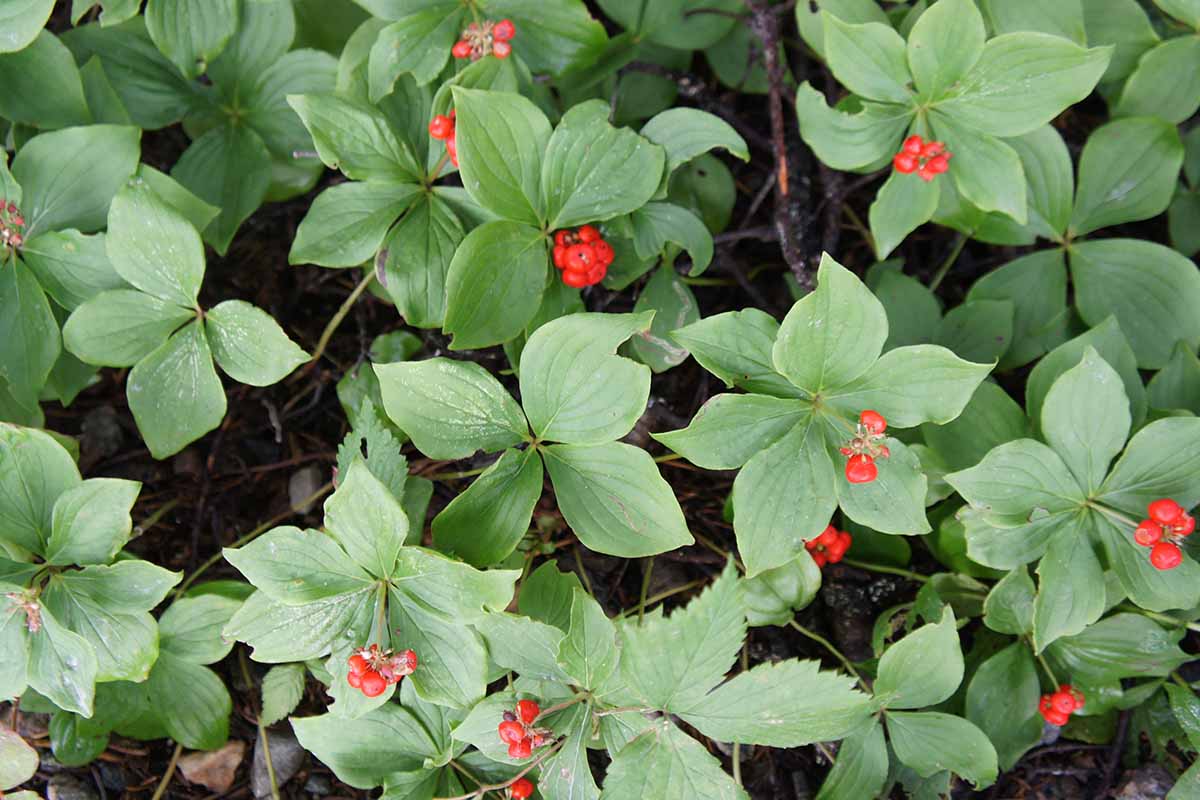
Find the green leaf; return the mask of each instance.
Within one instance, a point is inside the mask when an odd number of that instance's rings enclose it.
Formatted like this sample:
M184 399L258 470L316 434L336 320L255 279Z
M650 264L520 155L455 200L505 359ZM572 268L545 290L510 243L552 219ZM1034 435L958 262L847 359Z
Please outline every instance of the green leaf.
M2 539L34 552L42 552L52 530L53 508L59 496L81 483L79 471L69 453L51 436L41 431L0 423L0 528Z
M394 703L389 703L351 722L330 714L291 720L292 727L302 746L311 751L343 781L357 788L373 788L381 784L392 773L422 769L424 758L435 754L438 749L428 733L412 712Z
M1096 621L1105 611L1105 594L1095 589L1104 582L1103 569L1092 548L1089 538L1074 526L1064 528L1050 540L1049 546L1038 564L1039 590L1034 603L1033 632L1033 644L1036 652L1041 653L1047 645L1061 637L1077 634Z
M837 506L833 466L819 430L811 416L796 425L782 438L750 459L734 480L732 499L737 511L734 524L739 549L749 577L785 564L804 549L804 540L815 537L824 529Z
M984 602L984 622L987 627L997 632L1015 635L1026 635L1032 632L1033 618L1033 606L1035 598L1035 587L1025 567L1021 566L1012 571L993 586Z
M521 409L500 383L485 368L474 362L453 360L439 357L422 361L374 365L387 413L411 438L420 451L433 459L464 459L479 450L494 452L517 445L525 439L528 427Z
M379 250L390 228L409 206L419 189L414 184L382 182L347 182L329 187L318 195L298 228L289 253L289 264L309 263L332 267L356 266L370 260Z
M543 194L543 157L547 159L547 174L551 171L547 149L552 137L549 123L544 114L531 102L520 95L503 92L490 92L454 87L452 91L456 112L456 137L463 185L478 204L508 220L536 224L542 222L547 202ZM656 189L661 171L661 159L653 181Z
M1192 28L1200 28L1200 4L1195 0L1154 0L1155 4L1164 12L1179 21Z
M226 300L206 313L206 329L215 360L228 375L241 383L256 386L268 386L278 382L298 366L309 360L309 355L291 340L275 320L259 308L240 300Z
M939 103L940 111L964 125L998 137L1021 136L1047 123L1067 107L1082 100L1092 91L1108 64L1110 49L1101 47L1088 49L1060 37L1042 33L1022 32L999 35L987 41L977 62L958 83L948 98Z
M1166 675L1191 658L1177 646L1183 634L1182 629L1165 630L1140 614L1122 613L1110 616L1087 628L1078 635L1059 639L1047 648L1047 656L1056 674L1070 675L1073 681L1085 685L1100 685L1128 677L1141 678Z
M689 350L695 360L730 387L736 386L747 391L782 397L803 397L804 393L776 372L772 360L772 351L779 328L778 322L768 314L758 309L751 308L741 311L727 312L706 318L673 332L671 337Z
M807 406L799 401L752 394L719 394L706 401L687 428L651 436L694 463L706 469L736 469L745 465L751 458L783 437L809 413Z
M122 278L149 295L185 308L196 306L199 290L205 274L204 248L199 235L185 218L161 199L147 184L134 180L114 197L109 217L109 231L106 237L106 247L109 259Z
M434 703L459 708L472 705L485 695L488 675L487 653L479 636L473 629L463 625L461 620L428 613L418 598L403 597L393 588L389 608L389 623L392 629L400 632L402 646L409 647L419 654L420 668L409 678L421 698ZM511 577L509 581L511 596Z
M1089 518L1096 536L1104 546L1104 555L1109 566L1119 581L1121 589L1135 605L1154 611L1163 611L1179 608L1190 608L1200 602L1200 564L1186 557L1179 567L1167 572L1160 571L1150 564L1146 549L1135 543L1130 533L1130 527L1093 512Z
M98 757L108 746L110 737L107 726L86 720L71 712L57 711L50 717L49 730L52 750L57 761L66 766L84 766Z
M911 427L924 422L947 423L959 415L991 368L989 364L977 364L962 360L945 348L933 345L915 345L890 350L872 364L863 375L825 395L833 406L853 416L863 409L873 409L884 415L890 426Z
M41 134L28 142L12 161L12 175L24 189L21 207L26 220L26 237L32 240L39 232L74 228L87 232L104 227L114 196L136 169L139 156L140 131L132 126L90 125Z
M1164 687L1176 718L1187 736L1193 750L1200 750L1200 701L1191 689L1167 683Z
M919 176L893 172L882 185L869 209L868 218L873 239L876 256L881 259L885 258L899 246L907 235L931 219L937 208L940 194L937 182L920 180Z
M1040 741L1043 727L1042 721L1036 711L1040 690L1037 668L1029 651L1023 643L1016 642L990 657L980 665L967 687L965 706L965 717L985 733L996 748L1000 767L1006 770L1011 769L1021 756Z
M452 349L476 349L508 341L523 331L538 309L547 280L549 268L545 240L538 229L517 222L496 221L483 224L470 232L455 252L446 280L446 311L443 331L453 334Z
M1156 216L1166 210L1174 194L1185 153L1176 126L1161 119L1151 118L1135 118L1114 121L1094 131L1087 141L1080 159L1079 184L1071 225L1072 235L1079 236L1101 228Z
M948 348L961 357L976 362L996 362L1007 350L1011 342L1015 310L1013 304L1006 300L981 300L966 302L950 310L941 321L935 339L938 344Z
M393 597L419 606L423 610L435 613L456 625L478 621L489 611L501 611L508 607L512 599L514 582L520 574L518 570L506 570L496 569L481 571L431 550L417 547L406 547L402 550L393 578Z
M1078 482L1089 494L1098 488L1107 474L1110 462L1122 449L1130 429L1129 402L1116 371L1089 346L1080 363L1057 379L1046 396L1042 409L1042 430L1048 444L1063 458Z
M181 214L198 230L202 230L220 213L220 209L203 201L168 175L143 163L138 166L136 177L147 183L154 192Z
M363 460L355 460L345 476L339 476L339 487L324 503L326 525L330 534L356 563L377 577L389 577L397 567L397 559L408 532L408 520L397 498L371 472Z
M289 95L288 103L300 117L310 133L322 161L332 169L339 169L348 177L355 180L412 183L420 180L421 171L408 145L394 133L385 114L366 104L340 95Z
M634 230L634 245L639 257L650 259L659 257L668 243L676 244L686 250L693 261L688 275L699 275L711 264L713 252L712 236L705 224L691 212L673 203L648 203L630 216Z
M998 34L1029 30L1057 35L1082 44L1087 41L1084 18L1083 3L1079 0L1068 0L1054 4L1046 4L1034 0L984 0L983 7L992 29Z
M1114 466L1095 499L1133 514L1141 515L1146 506L1156 498L1171 497L1188 509L1200 502L1200 489L1194 481L1195 470L1200 469L1200 419L1177 417L1159 420L1144 427L1130 439L1124 453ZM1170 458L1164 458L1163 453L1170 453Z
M603 221L638 209L653 197L661 184L666 155L663 149L630 130L611 126L606 119L607 104L601 104L603 111L597 116L595 105L584 103L575 106L565 114L550 138L545 150L545 162L541 169L541 196L545 201L545 213L551 229L573 227L583 223ZM540 213L541 207L537 193L526 193L533 210ZM464 169L464 185L470 187L470 171Z
M27 616L21 605L6 597L0 603L0 641L9 657L0 664L0 692L9 697L21 696L27 688L28 655L30 640L27 625Z
M869 22L888 23L888 17L875 0L821 0L818 4L797 3L795 10L796 19L802 38L815 52L824 57L824 11L846 22L859 24Z
M925 440L946 462L952 470L966 469L979 463L991 449L1007 442L1026 437L1029 432L1029 425L1022 408L999 385L986 381L981 383L962 412L954 421L941 425L924 424L921 429Z
M1061 457L1050 448L1031 439L1020 439L995 448L975 467L949 474L945 478L970 504L984 511L1012 515L1028 515L1031 509L1041 509L1051 513L1073 509L1084 502L1084 495Z
M246 126L221 125L210 130L193 142L176 163L170 175L207 203L222 208L221 214L203 231L205 240L223 255L243 221L260 206L266 196L271 181L271 156L260 136Z
M1200 343L1200 319L1187 311L1200 303L1200 276L1191 260L1162 245L1137 239L1109 239L1073 244L1070 249L1071 272L1076 292L1076 304L1081 317L1089 324L1097 325L1110 315L1115 316L1137 357L1138 366L1149 369L1162 368L1169 359L1176 341L1183 340L1193 347Z
M152 670L146 688L155 707L171 709L171 713L160 715L169 737L190 748L212 750L220 748L228 738L229 718L232 712L232 702L223 682L213 671L163 652Z
M436 195L429 194L420 199L396 226L385 242L387 257L385 265L386 289L407 324L417 327L437 327L442 325L446 316L448 275L455 252L465 236L464 226L450 206Z
M522 450L509 449L463 492L456 497L432 521L434 542L438 549L479 567L500 563L511 554L529 529L531 515L542 492L543 482L542 460L533 447Z
M615 354L618 346L630 337L649 328L652 314L593 314L582 313L558 318L542 325L529 339L521 355L520 387L523 405L531 427L539 439L583 445L605 443L626 435L644 412L650 385L650 371L648 367Z
M821 670L818 661L790 659L782 662L761 664L740 674L713 691L687 711L680 712L680 717L714 740L781 747L795 747L844 737L865 722L872 709L871 698L854 689L855 680L851 677Z
M318 165L310 161L294 163L296 151L314 148L313 139L300 118L291 107L288 98L294 95L314 95L334 91L336 61L329 53L301 49L287 53L265 68L250 88L243 101L247 109L244 118L245 125L259 135L276 161L276 172L297 172L306 176L303 189L309 188L320 172ZM273 189L270 199L276 198L278 189Z
M303 697L306 680L306 670L303 664L284 664L270 668L262 679L262 700L260 720L264 726L270 726L282 720L294 711Z
M864 169L879 162L894 153L913 115L910 109L899 105L864 102L855 114L829 107L823 95L806 82L799 87L796 98L796 109L801 136L822 162L835 169L850 170Z
M925 515L925 502L928 492L928 483L917 454L897 440L887 439L891 455L879 467L879 474L876 480L862 484L850 484L843 472L836 477L834 484L842 511L852 520L882 533L909 535L929 532L930 527ZM845 429L838 429L836 441L826 440L832 457L845 440Z
M0 52L0 80L7 89L0 101L0 115L14 122L37 128L52 129L88 124L92 119L84 94L80 74L70 51L54 34L42 29L28 46L15 52Z
M961 195L982 211L998 211L1022 225L1028 220L1027 191L1023 167L1017 151L1001 140L963 124L959 116L934 109L930 114L932 129L938 139L945 141L947 148L953 155L948 175Z
M623 800L634 797L657 798L664 800L745 800L749 797L724 771L717 760L700 744L679 730L665 716L615 754L605 779L600 800Z
M486 614L475 626L487 644L489 658L498 666L516 671L526 678L564 683L570 680L558 664L559 649L565 634L556 627L522 616L505 613Z
M134 366L127 379L127 398L139 430L153 457L162 459L179 451L220 424L226 412L226 396L212 362L212 354L200 323L194 321L175 334Z
M566 636L562 641L559 651L558 664L574 684L591 690L598 690L617 670L621 653L617 644L617 629L598 603L581 588L574 587L571 594L569 623Z
M878 677L875 683L874 692L879 701L889 709L914 709L938 704L953 695L963 679L964 664L953 611L947 606L944 610L940 621L919 628L889 648L879 661Z
M99 478L88 480L62 494L54 505L52 529L44 556L50 564L105 564L110 562L131 536L132 526L130 511L141 488L140 483L127 480Z
M699 320L698 304L692 290L673 269L663 267L655 272L643 287L634 308L634 313L640 314L648 311L654 314L649 330L642 332L631 340L631 346L638 359L649 366L656 373L663 372L685 361L689 353L669 339L671 332Z
M16 731L6 728L0 731L0 764L0 786L7 790L31 780L36 773L39 763L39 753L25 741Z
M32 270L46 293L65 309L71 311L101 292L126 287L125 283L109 262L106 252L104 234L84 235L74 230L44 233L27 242L22 250L22 260Z
M696 709L712 708L708 700L709 692L733 665L746 634L747 627L741 599L741 587L735 567L730 561L720 577L684 608L675 610L667 618L660 615L647 616L639 625L631 621L621 626L621 671L630 692L645 704L654 708L680 713ZM695 658L701 652L704 658Z
M30 636L28 675L27 679L30 686L61 709L89 717L93 714L94 691L98 668L97 658L89 643L82 637L67 628L44 606L41 613L41 629Z
M8 0L0 8L0 53L20 51L27 47L36 37L46 23L54 7L54 0ZM10 782L0 781L0 785L7 789L24 782L25 778Z
M986 274L971 287L966 298L968 302L984 300L1008 300L1014 307L1012 338L1007 351L1000 360L999 369L1007 370L1029 363L1056 345L1055 326L1061 323L1064 330L1067 313L1067 273L1063 251L1057 249L1037 252L1017 259ZM1065 205L1066 213L1058 230L1065 230L1070 205ZM1030 174L1030 186L1036 179ZM1070 178L1069 160L1066 176Z
M673 173L678 167L704 153L720 147L743 161L748 161L750 156L745 141L729 124L719 117L697 109L679 107L666 110L652 117L641 129L641 136L662 147L666 153L666 173Z
M1147 395L1150 406L1157 409L1184 409L1200 415L1200 359L1185 343L1177 343L1170 360L1150 381L1147 387Z
M888 776L889 758L882 727L877 719L871 719L867 724L844 739L838 750L837 757L817 796L817 800L853 800L857 798L878 796Z
M997 753L986 735L977 727L967 720L948 714L933 712L898 712L887 715L888 733L897 758L925 778L943 770L949 770L969 781L977 788L983 788L994 782L998 773Z
M164 652L188 662L202 665L214 663L228 655L233 646L233 640L224 637L223 630L242 605L241 600L216 594L200 594L174 602L159 619L160 648Z
M154 351L176 330L195 316L195 310L135 290L119 289L100 293L77 308L71 315L63 329L64 344L69 351L87 363L110 366L132 366Z
M346 593L364 590L370 586L371 576L347 555L331 536L315 531L304 531L291 527L280 527L270 531L241 548L224 548L223 556L256 587L275 601L288 605L300 605Z
M924 98L938 99L962 80L979 60L986 36L983 18L975 4L966 0L950 0L933 6L919 17L908 36L907 57L917 87Z
M277 663L311 659L327 655L333 646L343 647L360 634L365 637L368 633L375 608L376 592L372 589L345 594L301 606L288 606L274 602L263 592L253 593L224 629L225 636L250 644L254 660L266 663Z
M428 84L441 73L449 57L451 47L463 28L464 10L457 3L431 2L422 4L414 13L406 13L397 21L383 28L370 52L368 72L369 77L370 99L375 103L391 92L396 79L409 72L419 85Z
M771 354L775 368L797 386L812 394L844 386L865 373L878 357L887 335L887 319L882 306L856 276L825 254L818 269L816 289L794 305L781 325Z
M1200 83L1195 80L1191 72L1200 56L1200 39L1193 35L1183 35L1158 44L1141 56L1115 104L1113 115L1157 117L1172 125L1185 121L1200 107Z
M576 798L580 800L598 800L600 793L595 784L588 758L588 745L593 735L593 717L588 706L576 706L563 714L567 719L563 722L556 721L556 726L566 738L558 751L543 762L539 790L543 797Z
M559 572L555 561L551 560L543 563L523 580L518 598L518 607L521 613L556 627L566 632L571 624L571 612L575 588L582 589L582 584L573 572Z
M148 33L161 52L172 60L186 78L192 79L205 72L209 62L221 52L238 27L238 3L234 0L221 0L215 3L204 0L148 0L144 14Z
M690 544L693 540L671 488L662 478L650 455L640 448L618 442L593 445L552 444L542 451L561 511L574 532L587 547L598 552L630 558L656 554Z
M806 555L800 555L780 567L764 571L753 577L742 579L743 597L749 625L753 627L772 625L783 626L793 619L795 611L804 608L812 602L821 584L821 572L812 559Z
M908 103L913 95L907 85L913 80L906 61L904 40L892 27L882 23L850 24L827 12L823 18L824 38L824 55L831 72L853 94L872 100L894 103Z
M1046 125L1020 137L1011 138L1006 142L1018 153L1025 173L1028 191L1029 227L1042 237L1058 240L1066 230L1070 220L1074 201L1074 178L1071 158L1063 139L1053 127Z
M157 632L153 618L144 612L126 613L115 609L105 602L103 597L93 597L82 591L75 591L74 581L68 577L52 581L42 595L43 611L48 611L66 628L80 635L96 658L96 680L105 681L124 680L138 682L145 680L158 655ZM167 585L161 590L164 594L171 584L163 581Z
M250 96L252 87L264 71L285 55L295 36L295 17L291 2L284 0L252 0L241 4L241 17L237 34L231 39L222 53L209 67L208 75L228 98Z
M7 381L9 390L21 405L35 407L39 396L61 351L61 339L57 321L46 297L32 272L20 260L14 259L8 264L0 265L0 307L7 310L0 318L0 377Z
M1106 83L1124 79L1135 69L1141 56L1160 41L1146 11L1137 0L1087 0L1083 5L1084 21L1090 45L1113 45L1112 55L1108 68L1101 80Z

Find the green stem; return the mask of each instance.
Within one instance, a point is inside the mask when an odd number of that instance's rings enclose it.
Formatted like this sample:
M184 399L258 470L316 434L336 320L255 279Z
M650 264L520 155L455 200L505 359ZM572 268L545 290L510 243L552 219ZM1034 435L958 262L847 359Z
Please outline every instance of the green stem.
M1119 610L1139 614L1155 621L1176 627L1185 627L1189 630L1193 631L1200 632L1200 624L1178 619L1165 614L1150 611L1125 603L1119 605Z
M454 472L438 473L422 476L429 480L441 482L466 478L480 475L489 467L483 467L470 470Z
M663 463L678 460L682 458L681 455L674 453L664 455L653 458L655 463Z
M594 598L595 594L589 577L583 564L579 548L577 544L573 549L574 556L577 567L585 589L589 595Z
M639 596L638 613L638 625L641 626L644 620L645 611L647 596L653 570L654 562L654 557L652 556L643 561L644 566L643 575Z
M1045 658L1040 652L1037 656L1037 660L1040 665L1050 680L1055 690L1061 685Z
M1176 671L1172 671L1171 676L1173 681L1182 687L1190 691L1193 691L1192 686Z
M1087 505L1110 519L1136 529L1139 522L1131 517L1123 513L1099 503L1089 501Z
M924 583L930 580L928 577L911 571L900 568L864 562L855 559L847 558L843 558L840 563L866 570L876 572L897 575L916 581Z
M688 285L706 287L724 287L737 285L735 280L723 278L710 278L700 277L680 276L682 282Z
M270 748L267 730L262 723L261 709L256 715L256 721L259 737L263 744L263 754L273 800L280 800L278 784L270 752ZM248 689L253 687L254 683L246 660L245 651L239 648L238 657L240 667L244 681Z
M317 344L306 370L310 368L320 360L332 336L358 300L376 278L376 271L372 265L367 271L365 276L354 289L327 324Z
M708 581L705 579L697 579L674 587L649 597L645 599L644 607L649 608L666 599L694 588L704 585ZM628 616L634 613L637 609L629 609L621 612L622 617Z
M929 288L931 292L938 288L961 253L967 240L967 236L963 234L959 233L952 251L940 266L930 283Z
M865 681L847 657L828 640L815 632L808 629L801 625L793 619L788 623L793 629L821 645L836 658L859 683L865 689L869 689Z
M143 535L162 519L169 512L179 505L181 499L177 498L166 503L155 511L135 528L134 537Z
M570 699L541 710L535 719L533 725L542 719L566 709L585 700L590 699L592 695L588 692L585 691L577 693Z
M862 236L868 245L871 251L875 251L875 243L873 235L868 227L862 220L848 203L844 203L842 208L849 219L852 225Z
M181 755L183 744L177 743L162 779L155 792L152 796L150 800L161 800L175 772L178 761Z

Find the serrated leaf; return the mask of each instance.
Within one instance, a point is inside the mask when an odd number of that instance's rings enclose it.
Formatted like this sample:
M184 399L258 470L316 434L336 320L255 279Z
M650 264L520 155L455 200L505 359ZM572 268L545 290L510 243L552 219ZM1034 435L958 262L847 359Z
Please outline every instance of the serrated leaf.
M306 669L302 663L277 665L268 670L262 681L262 699L260 721L265 726L270 726L282 720L294 711L303 696L306 679Z
M624 747L616 754L605 778L601 800L622 800L633 797L658 798L662 800L745 800L748 796L723 770L718 762L696 741L679 730L665 717Z

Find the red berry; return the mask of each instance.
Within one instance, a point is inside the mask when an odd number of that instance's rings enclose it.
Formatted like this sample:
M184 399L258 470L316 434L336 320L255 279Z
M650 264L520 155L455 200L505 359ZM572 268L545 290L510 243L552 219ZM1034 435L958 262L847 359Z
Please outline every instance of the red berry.
M886 445L881 445L877 447L878 451L878 456L884 458L890 457L890 450Z
M920 156L924 143L921 136L914 134L906 138L902 146L903 151L914 156Z
M826 548L828 563L837 563L842 560L849 545L849 542L844 542L841 539Z
M568 230L560 230L555 233L554 238L555 245L566 247L572 243L567 239L571 236Z
M948 162L950 155L945 153L933 157L927 160L924 168L935 175L945 173L948 169Z
M585 272L595 263L596 259L595 251L591 245L581 243L572 245L568 247L565 259L567 265L567 269L583 271Z
M470 43L464 40L460 40L452 47L452 54L454 58L463 59L470 57L472 52L472 47Z
M944 150L945 146L943 142L937 141L930 141L923 144L920 152L920 156L927 159L941 154Z
M586 278L589 285L594 285L600 283L605 277L607 273L606 267L602 264L598 263L586 273Z
M611 245L602 239L591 243L598 263L606 268L611 265L615 257L615 253Z
M555 267L561 270L565 268L566 264L566 257L567 247L563 245L558 244L553 247L552 256Z
M450 137L445 140L445 145L452 164L457 167L459 165L457 151L456 136L452 133Z
M868 432L876 434L882 433L886 429L887 425L885 418L876 411L867 409L860 413L859 421Z
M586 271L567 268L563 271L562 276L563 283L572 288L580 289L589 285Z
M499 736L502 741L511 745L520 742L526 735L525 727L520 722L507 720L501 722L498 727Z
M1150 503L1148 507L1148 516L1152 519L1164 525L1170 525L1176 522L1184 513L1184 509L1177 503L1173 500L1168 498L1161 498Z
M517 708L517 714L521 721L528 725L533 723L540 713L540 706L533 700L523 700L518 701Z
M353 688L360 689L362 685L362 673L350 672L347 676L347 683Z
M1179 547L1169 542L1159 541L1152 549L1150 555L1150 563L1159 570L1170 570L1179 566L1183 559L1182 553Z
M507 42L497 41L493 43L493 54L500 59L505 59L512 53L512 46Z
M915 171L919 165L919 160L917 156L906 152L902 152L896 154L893 158L893 165L896 171L903 174L909 174Z
M1053 725L1060 727L1067 724L1070 715L1053 709L1044 715L1046 721Z
M811 556L815 564L820 568L826 565L827 561L827 556L824 552L819 551L811 553Z
M530 737L526 737L517 742L510 744L508 751L510 757L516 759L522 759L529 758L532 753L532 741Z
M514 782L509 788L510 795L513 800L524 800L532 795L534 788L534 784L525 778L520 778Z
M1053 710L1053 706L1051 696L1047 694L1043 694L1040 698L1038 707L1039 711L1044 717Z
M848 461L845 470L846 479L851 483L865 483L874 481L878 474L878 469L871 456L864 454L853 455Z
M1171 527L1174 534L1178 536L1188 536L1194 531L1196 523L1195 519L1191 514L1183 513Z
M1061 713L1070 714L1075 710L1076 706L1074 697L1068 692L1060 691L1051 695L1051 704L1054 710Z
M515 35L515 27L511 20L504 19L494 25L492 33L493 37L496 41L505 42L510 41Z
M393 667L401 676L411 674L416 671L418 664L418 659L416 653L410 649L400 652L393 660Z
M366 671L361 677L361 690L366 697L373 698L379 696L388 688L389 684L387 680L377 672L373 671Z
M445 139L454 134L455 122L445 115L438 115L434 117L429 126L429 131L432 138L439 140Z
M602 239L598 230L594 227L590 225L584 225L577 230L576 235L580 242L587 244L591 244Z
M369 669L368 664L361 654L355 653L349 657L348 662L351 673L361 674Z
M1135 530L1134 535L1135 541L1140 545L1148 547L1153 546L1161 540L1162 536L1162 527L1157 523L1148 519L1142 521Z

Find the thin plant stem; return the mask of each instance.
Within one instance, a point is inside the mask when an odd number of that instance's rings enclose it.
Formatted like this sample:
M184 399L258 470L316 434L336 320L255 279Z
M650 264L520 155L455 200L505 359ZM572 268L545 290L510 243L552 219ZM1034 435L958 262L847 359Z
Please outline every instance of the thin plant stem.
M256 722L259 738L262 742L264 759L273 800L280 800L278 785L271 755L267 730L263 724L261 710L261 706L256 713ZM254 684L246 658L244 650L238 649L238 659L244 682L248 688L252 688Z
M656 457L653 459L655 463L663 463L678 460L682 458L682 456L676 453L672 453Z
M645 607L649 608L666 599L694 588L704 585L708 581L705 579L698 579L682 584L681 584L652 596L645 599ZM621 616L629 616L637 610L632 608L621 612Z
M591 693L584 691L576 694L568 700L558 703L540 711L535 719L533 724L535 724L540 720L591 698Z
M180 503L180 499L176 498L164 504L137 526L135 530L135 536L139 536L143 535L148 531Z
M851 661L826 638L801 625L793 619L788 624L796 631L821 645L840 662L845 669L865 688L869 688L860 674L853 665Z
M175 772L183 747L182 743L177 743L162 779L151 798L151 800L161 800Z
M1043 654L1038 653L1036 657L1038 662L1046 674L1050 679L1052 686L1056 689L1060 684L1057 678Z
M549 747L533 761L512 778L500 783L481 785L472 792L452 797L434 798L434 800L471 800L475 798L482 798L488 791L499 791L507 788L523 777L560 749L565 737Z
M927 582L930 580L927 576L908 570L900 568L864 562L855 559L847 558L843 558L840 563L866 570L876 572L896 575L920 582Z
M484 467L470 470L453 472L437 473L421 476L429 480L440 482L461 479L477 476L483 473L489 467Z
M362 295L376 279L376 269L371 268L342 304L326 326L317 344L307 367L296 375L299 376L318 363L334 333Z
M929 291L934 291L938 288L961 253L967 240L967 236L959 232L955 244L950 253L942 263L933 277L929 285Z
M594 598L595 594L589 577L583 564L579 547L576 545L573 549L574 557L579 573L581 579L588 594Z
M728 559L731 553L720 547L706 537L698 533L693 532L693 538L703 546L723 558ZM738 570L744 573L746 569L743 563L738 557L734 556L734 561Z
M858 231L872 250L875 249L874 237L868 228L859 216L848 203L843 204L843 209L852 226Z
M644 618L648 591L652 575L654 563L654 557L652 556L644 561L644 566L643 577L640 589L638 609L638 625L642 625Z
M430 186L440 177L441 173L449 159L449 152L447 149L428 176L426 182L426 186Z
M1200 624L1179 619L1161 613L1150 611L1128 604L1120 604L1120 610L1139 614L1155 621L1176 627L1185 627L1190 631L1200 632Z
M1172 680L1180 686L1190 691L1193 691L1192 686L1176 671L1172 671L1171 676Z

